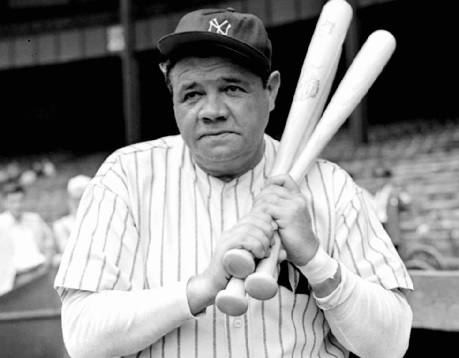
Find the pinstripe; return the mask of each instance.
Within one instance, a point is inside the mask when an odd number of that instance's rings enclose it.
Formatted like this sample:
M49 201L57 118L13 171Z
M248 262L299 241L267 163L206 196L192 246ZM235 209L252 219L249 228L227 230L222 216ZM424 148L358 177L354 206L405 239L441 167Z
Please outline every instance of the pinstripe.
M230 319L228 315L226 315L225 318L225 322L227 334L227 354L229 358L233 357L232 356L231 335L230 332L231 332L230 325L229 319L230 321Z
M195 274L199 273L198 272L199 252L198 247L199 249L199 242L198 240L199 236L199 232L198 225L196 223L194 233L195 251ZM193 199L194 205L194 217L195 223L199 222L198 221L198 217L197 212L198 212L197 203L197 188L196 177L193 186L193 191L194 201Z
M73 239L73 244L71 249L70 252L70 256L68 260L68 264L65 266L65 270L61 282L62 280L62 285L65 286L68 273L74 257L75 251L77 245L77 241ZM94 196L92 196L90 201L90 205L87 206L83 214L83 218L86 218L91 207L94 199ZM77 235L75 236L79 237L82 228L82 224L83 220L78 224L77 222ZM92 189L93 193L94 189Z
M178 327L177 330L177 357L180 358L181 356L181 327Z
M268 353L268 349L266 333L266 328L265 309L265 303L264 300L261 304L262 325L263 339L263 344L264 348L265 356L267 358L269 357Z
M398 275L396 274L396 270L393 265L389 262L386 256L384 253L376 248L375 249L370 241L369 245L374 251L379 253L388 267L392 270L393 276L396 279L397 285L401 286ZM391 252L396 255L396 251L394 247L389 245L387 241L382 239L378 234L374 227L374 225L370 225L370 227L374 235L385 247L388 252ZM407 281L407 275L408 275L406 271L403 271L405 282L404 281L405 285ZM368 212L368 208L365 204L363 207L364 212ZM364 203L366 202L362 200L363 204ZM361 197L361 192L360 195Z
M115 209L117 197L115 197L115 203L112 208L112 211L110 215L110 218L107 225L104 241L103 247L103 251L105 252L107 241L109 236L108 233L109 228L112 222L115 211ZM102 266L101 268L99 277L95 291L99 291L100 287L101 281L106 263L106 257L104 254Z
M278 297L279 316L278 320L279 330L279 340L281 351L281 355L283 358L284 354L284 348L282 331L283 321L283 313L282 296L282 292L283 291L279 290L277 295Z
M356 262L354 254L351 247L349 243L346 242L346 247L348 250L351 257L352 262L355 272L360 276L362 276L362 274Z
M325 342L326 341L330 342L329 337L326 333L327 333L326 326L327 326L325 320L324 320L322 324L322 334L325 338ZM323 346L326 353L330 356L337 358L339 358L338 356L331 352L327 345L328 344L324 344Z
M153 194L154 178L155 178L153 169L154 167L154 157L153 152L150 152L150 158L151 156L150 163L151 172L150 187L150 192L148 205L148 209L147 220L148 226L147 230L148 234L148 241L146 251L146 256L144 268L146 272L149 263L150 251L151 242L152 238L152 230L151 226L152 222L152 212L153 198ZM146 283L146 289L150 289L149 277L147 276L145 281Z
M349 241L346 241L345 245L351 257L351 261L353 265L355 272L360 276L362 276L355 259L354 254ZM349 232L352 230L347 222L347 218L343 216L343 221L344 225L348 231Z
M91 239L89 248L88 248L85 262L81 276L78 287L82 287L82 283L88 267L90 255L91 255L91 250L94 242L93 238L98 226L99 221L98 219L95 222L95 225L93 231L91 235ZM102 199L99 201L97 209L97 219L100 216L100 209L102 202L102 201L105 196L105 191L104 189Z
M224 194L225 186L222 186L219 197L220 197L220 232L224 231L225 226L224 213ZM229 317L225 316L226 333L227 343L227 353L229 358L233 357L232 356L231 337L231 332L230 328Z
M378 280L379 284L383 285L382 284L382 282L379 276L376 272L373 262L372 262L367 258L366 251L364 245L364 240L359 240L362 251L363 258L370 266L374 275L375 275ZM364 237L362 228L360 223L358 219L356 221L357 228L361 239ZM354 203L351 204L353 208L357 213L358 216L358 211L356 207L355 209Z
M238 197L237 190L237 186L239 182L239 178L237 178L236 181L235 185L233 187L234 195L235 213L236 219L239 220L240 216L240 210Z
M292 349L292 358L294 357L294 354L297 343L298 334L294 318L295 318L295 309L297 301L297 295L294 295L292 308L291 311L291 321L293 325L294 333L294 343Z
M248 318L246 313L244 316L244 330L245 336L246 352L246 356L249 358L250 356L249 334L249 331ZM241 215L240 213L241 209L240 208L240 204L238 194L238 190L237 190L239 182L239 177L236 181L236 183L233 188L234 192L234 196L236 213L236 220L239 220Z
M182 220L182 175L181 171L179 171L178 176L178 210L177 231L178 235L177 258L177 281L181 281L181 260L182 254L181 250L183 237L182 236L182 228L181 224Z
M326 185L324 180L324 176L321 165L319 163L318 168L318 170L320 175L320 179L322 184L322 187L326 201L327 205L327 218L328 222L327 229L328 229L327 236L327 246L328 252L331 252L332 245L331 228L331 204L330 200L328 196L328 193L326 189Z
M308 296L308 299L305 307L303 311L302 320L302 324L304 336L304 342L303 346L301 350L301 355L299 356L303 357L305 356L305 352L304 354L307 345L308 339L308 337L306 325L307 321L306 320L306 313L307 315L309 305L311 301L311 296Z
M249 335L249 326L248 317L246 313L244 316L245 338L246 348L246 356L249 357L250 357L250 352Z
M163 212L162 219L161 245L160 264L160 286L164 286L164 258L165 226L166 214L167 213ZM165 156L165 179L163 193L164 192L163 203L166 203L167 195L167 187L169 168L168 151L166 151ZM163 337L161 347L161 354L163 358L165 355L166 337Z
M164 284L164 251L165 231L165 227L166 213L164 212L163 211L162 220L161 244L160 265L160 285L163 286ZM165 178L163 192L164 193L163 198L163 203L166 203L167 195L167 184L169 179L168 176L168 170L169 164L168 155L169 151L166 151L164 160L165 160L166 165L165 172Z
M213 357L216 358L217 356L217 343L216 324L217 323L216 316L217 314L215 306L212 306L212 333L213 347L212 345Z
M314 206L315 200L315 196L313 192L310 187L309 181L310 180L306 177L305 181L307 190L310 196L310 215L313 226L312 230L317 231L317 220L315 210L315 204Z
M115 170L113 170L112 173L123 183L125 188L127 189L128 187L123 176L122 176ZM105 178L104 176L103 178Z
M211 218L210 204L211 202L212 193L211 186L210 178L208 175L207 180L207 182L209 190L209 192L207 196L207 207L209 218ZM213 227L213 220L210 220L210 226L209 224L210 234L210 246L212 250L214 246Z
M140 245L140 238L139 238L136 243L135 252L133 259L133 260L129 277L130 282L132 282L132 281L134 274L136 266L136 264L138 257L138 253Z
M342 346L340 345L335 336L331 335L328 335L327 337L331 345L332 345L338 350L341 352L341 356L344 357L346 354Z
M346 187L347 186L348 176L346 176L345 179L344 183L342 184L335 202L335 206L337 206L340 201ZM333 176L335 173L336 168L334 166L333 168Z
M196 224L194 233L195 251L195 274L198 274L199 250L199 240L198 242L199 234L198 225ZM199 222L197 214L198 210L197 205L197 187L196 176L193 185L194 207L194 217L195 223ZM199 357L199 323L197 320L195 323L195 358Z
M177 256L178 254L177 261L178 265L177 270L177 281L181 281L181 275L182 267L181 269L182 249L182 245L183 235L181 221L182 223L182 176L183 160L183 156L184 152L183 151L179 167L178 176L178 215L178 225L177 229L178 235L178 245ZM177 357L180 358L181 356L181 327L177 327Z
M392 271L394 276L397 281L397 284L400 285L394 268L383 253L381 251L374 247L372 243L370 241L368 244L369 248L381 255L381 256L385 263L391 270ZM371 225L371 222L369 226L373 233L374 233L376 238L385 244L385 242L377 235L373 225ZM376 271L373 265L372 266L373 270L375 273L376 276ZM381 282L381 279L378 280Z
M128 212L126 212L124 222L123 228L124 228L120 238L120 244L116 260L116 266L119 267L119 262L120 264L121 257L123 250L122 251L123 246L123 242L126 232L127 228L128 214L129 216ZM116 278L111 289L115 289L115 287L118 282L120 275L121 271L122 270L118 269Z
M311 349L310 351L312 355L314 353L317 341L317 336L315 328L317 319L319 318L320 311L316 308L316 313L314 319L312 320L311 329L312 327L313 344Z
M140 185L139 171L138 158L138 153L137 151L134 155L134 159L135 169L134 174L135 178L136 190L136 195L137 201L136 199L137 205L137 216L139 232L141 230L142 224L141 206ZM136 251L136 257L137 255L137 249Z
M66 263L55 281L60 285L77 286L84 290L129 289L159 288L177 280L183 280L205 268L222 231L227 229L248 210L269 174L278 146L272 139L266 139L265 152L260 165L231 183L224 183L206 174L196 165L184 143L174 136L157 140L126 147L112 154L101 167L87 193L68 251L63 259ZM232 324L232 318L224 315L214 306L208 307L205 315L174 330L149 346L129 357L180 357L185 356L222 358L227 357L304 357L341 358L346 356L346 351L331 333L322 311L309 294L293 292L282 286L274 300L264 301L250 300L248 313L243 316L244 328L238 328ZM300 186L308 202L313 230L326 250L363 278L371 276L373 271L386 285L392 285L403 270L394 251L388 256L380 256L386 248L393 249L371 217L366 218L367 208L360 205L361 199L352 180L340 167L320 159ZM299 286L298 271L289 267L288 279L293 290ZM224 197L228 191L232 198ZM408 275L405 284L409 283Z
M216 358L217 356L217 321L216 316L217 314L215 306L212 306L212 347L213 357ZM212 218L211 213L210 205L212 197L212 188L209 175L207 176L206 181L208 189L206 205L209 218ZM210 250L212 251L214 246L213 237L214 227L213 229L214 224L214 220L209 220L209 226Z

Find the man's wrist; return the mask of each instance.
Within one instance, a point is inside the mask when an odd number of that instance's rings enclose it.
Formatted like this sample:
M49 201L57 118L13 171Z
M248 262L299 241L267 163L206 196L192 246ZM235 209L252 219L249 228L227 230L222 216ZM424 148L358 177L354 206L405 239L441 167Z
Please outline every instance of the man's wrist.
M319 247L312 259L305 265L298 267L301 271L306 277L310 284L316 284L321 283L329 279L333 278L338 268L338 262L331 257L320 247Z
M213 303L213 301L215 298L205 280L203 280L201 276L192 276L189 280L187 284L187 296L189 308L191 313L196 316L205 313L207 306Z
M314 292L314 296L317 298L323 298L330 295L332 293L337 289L341 282L341 268L338 264L335 274L330 278L326 280L319 283L313 284L311 284L312 291Z
M341 281L341 271L338 262L327 254L320 246L315 255L306 265L298 267L308 280L316 297L324 297L329 295L337 288Z

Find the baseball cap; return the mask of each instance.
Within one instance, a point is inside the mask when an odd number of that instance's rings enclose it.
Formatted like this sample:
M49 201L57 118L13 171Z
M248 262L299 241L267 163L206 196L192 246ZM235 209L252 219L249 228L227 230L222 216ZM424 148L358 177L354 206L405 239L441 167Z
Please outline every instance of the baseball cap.
M193 11L183 16L179 22L174 32L161 38L158 42L158 49L163 57L170 58L178 54L188 54L201 48L207 51L219 50L242 58L257 66L261 66L269 73L271 69L271 62L272 46L264 25L260 19L255 15L236 12L232 7L224 9L205 9Z
M69 179L67 186L67 191L70 196L74 198L80 198L89 183L91 179L91 178L85 175L78 175Z

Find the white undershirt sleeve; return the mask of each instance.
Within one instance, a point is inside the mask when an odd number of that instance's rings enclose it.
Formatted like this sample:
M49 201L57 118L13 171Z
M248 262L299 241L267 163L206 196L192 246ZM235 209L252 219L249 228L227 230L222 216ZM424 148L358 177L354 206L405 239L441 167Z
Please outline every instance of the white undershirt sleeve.
M412 322L412 311L404 295L398 289L388 290L377 284L365 280L349 271L344 265L340 264L341 272L341 282L336 290L326 297L320 298L315 298L318 306L322 309L334 335L345 347L361 358L402 358L407 351Z
M101 358L108 357L123 356L135 353L147 347L172 330L189 320L197 319L191 314L188 304L186 293L186 282L179 282L175 285L151 290L125 291L112 291L92 292L67 289L62 295L62 325L64 340L68 351L73 358L90 358L94 357Z

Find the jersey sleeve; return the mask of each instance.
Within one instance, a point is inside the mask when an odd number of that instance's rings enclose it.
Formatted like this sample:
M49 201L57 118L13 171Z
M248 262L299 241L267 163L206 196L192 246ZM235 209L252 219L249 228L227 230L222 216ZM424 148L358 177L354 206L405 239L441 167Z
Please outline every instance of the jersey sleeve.
M144 282L144 268L140 245L140 238L128 204L123 186L122 174L116 174L116 170L111 170L111 179L105 172L100 180L101 174L88 186L81 200L72 232L62 258L58 273L55 280L55 286L59 293L61 288L66 288L98 292L110 289L128 290L135 289L142 289ZM103 185L111 181L114 185ZM104 171L103 166L100 172Z
M391 239L379 220L375 211L367 200L362 190L344 171L340 176L345 176L345 180L341 182L340 198L337 202L336 209L335 246L333 256L341 262L351 271L368 281L377 283L387 289L402 288L412 290L413 286L410 276Z

